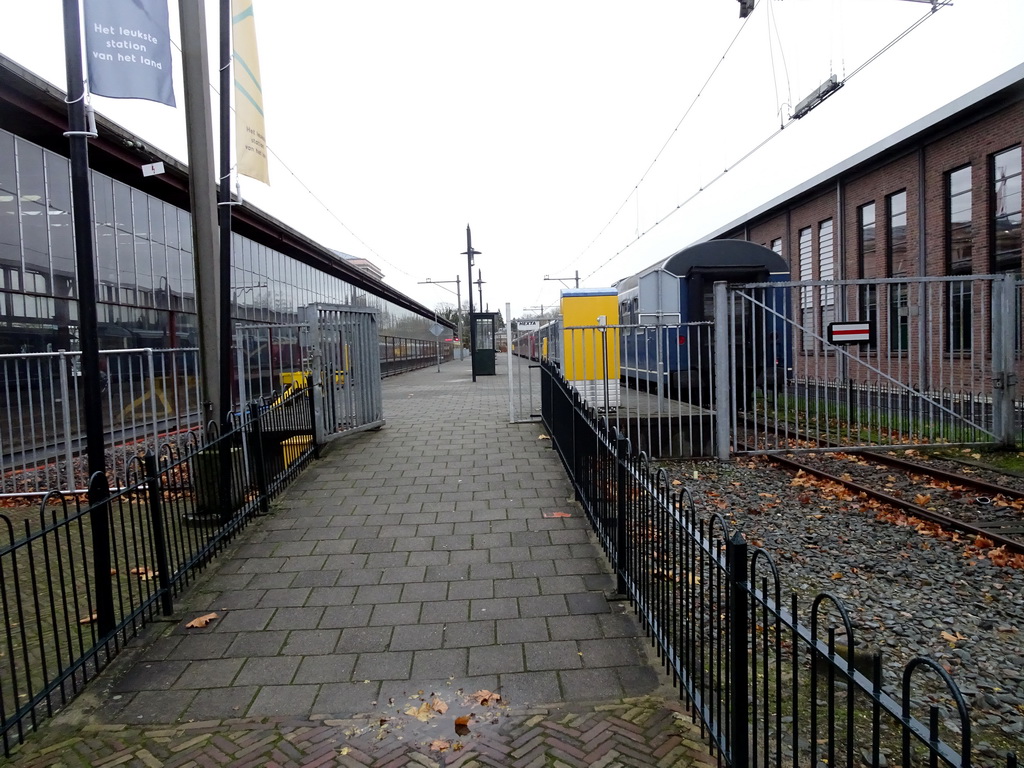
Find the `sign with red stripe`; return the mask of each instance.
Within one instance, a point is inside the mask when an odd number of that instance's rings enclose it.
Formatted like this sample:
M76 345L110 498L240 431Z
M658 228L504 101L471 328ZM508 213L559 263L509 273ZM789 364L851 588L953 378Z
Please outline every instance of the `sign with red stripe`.
M874 328L872 322L835 322L828 325L828 340L832 345L863 343L871 343L874 339Z

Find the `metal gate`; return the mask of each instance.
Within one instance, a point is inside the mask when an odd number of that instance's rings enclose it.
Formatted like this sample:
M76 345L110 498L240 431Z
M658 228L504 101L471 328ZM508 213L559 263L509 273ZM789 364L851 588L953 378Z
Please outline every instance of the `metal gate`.
M236 348L240 403L246 403L258 398L268 401L285 400L295 390L312 387L316 414L315 433L318 444L340 434L383 426L380 354L376 311L368 308L312 303L303 309L304 323L268 326L240 326L236 328Z
M314 304L306 308L312 356L312 370L319 372L319 387L314 392L317 404L317 441L322 442L334 435L381 427L384 423L382 399L380 351L376 311L369 308Z
M1021 367L1021 285L1013 275L774 283L730 287L721 282L715 289L716 356L715 387L719 457L729 457L730 435L733 453L762 453L795 450L857 449L882 446L909 448L935 444L971 445L1012 444L1019 438L1021 419L1014 400ZM851 331L857 343L843 343L845 331Z
M508 346L509 396L510 422L514 423L521 422L537 422L541 420L541 389L540 354L537 348L536 332L512 334L510 330L511 341Z

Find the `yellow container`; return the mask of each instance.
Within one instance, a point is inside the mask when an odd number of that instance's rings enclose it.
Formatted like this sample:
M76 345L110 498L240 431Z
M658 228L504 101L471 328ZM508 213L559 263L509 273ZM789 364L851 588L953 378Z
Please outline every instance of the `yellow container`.
M281 446L286 469L292 465L308 448L312 438L307 435L300 435L288 439L281 442Z
M614 288L564 290L561 295L562 345L562 370L566 380L578 389L586 400L597 407L617 407L619 398L619 380L620 372L618 327L619 321L618 297Z

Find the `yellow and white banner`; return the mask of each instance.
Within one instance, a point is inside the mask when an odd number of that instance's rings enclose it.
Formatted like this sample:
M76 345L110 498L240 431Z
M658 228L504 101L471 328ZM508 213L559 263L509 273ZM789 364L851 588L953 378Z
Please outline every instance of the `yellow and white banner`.
M232 28L235 96L237 168L239 173L269 184L268 160L265 136L262 85L260 75L252 0L232 0Z

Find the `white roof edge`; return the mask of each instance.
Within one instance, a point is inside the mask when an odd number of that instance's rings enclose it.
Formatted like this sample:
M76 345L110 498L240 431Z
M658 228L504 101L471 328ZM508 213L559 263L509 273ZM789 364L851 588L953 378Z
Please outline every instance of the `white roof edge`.
M979 103L1005 89L1024 81L1024 62L972 90L925 116L802 183L695 241L697 243L714 239L756 217L848 171L875 156Z

